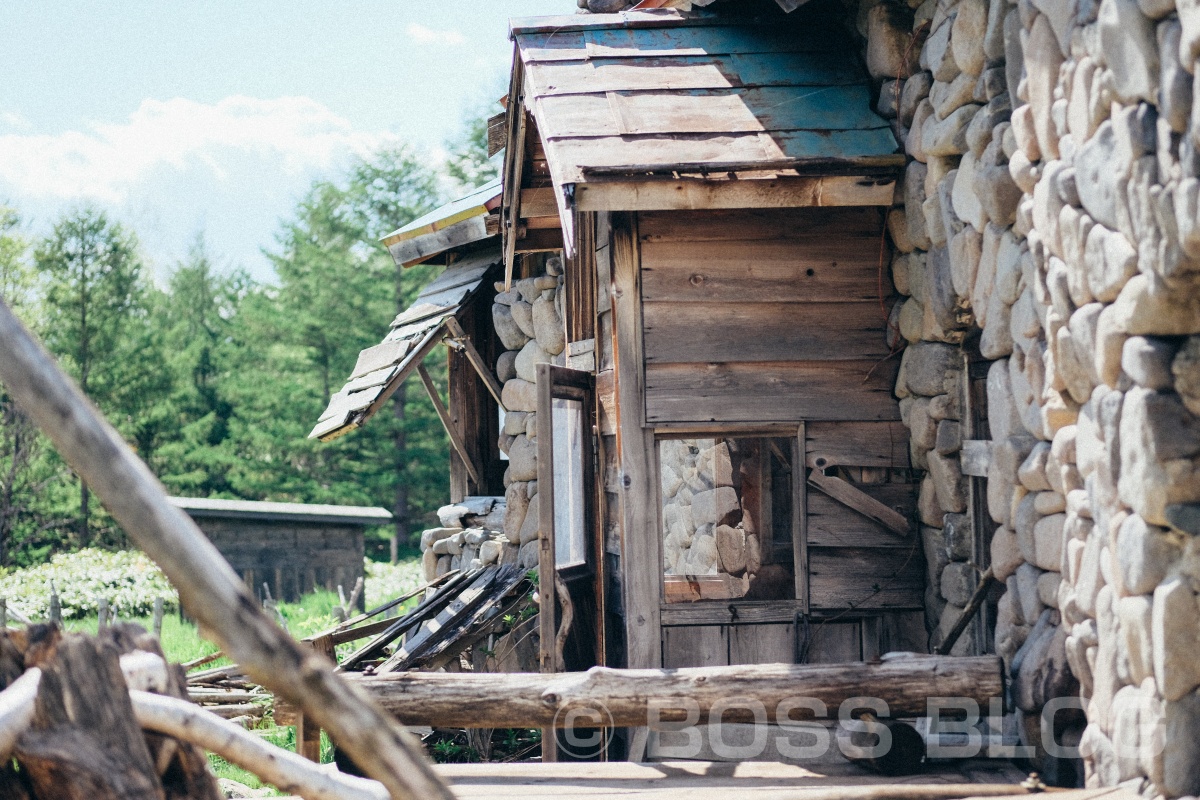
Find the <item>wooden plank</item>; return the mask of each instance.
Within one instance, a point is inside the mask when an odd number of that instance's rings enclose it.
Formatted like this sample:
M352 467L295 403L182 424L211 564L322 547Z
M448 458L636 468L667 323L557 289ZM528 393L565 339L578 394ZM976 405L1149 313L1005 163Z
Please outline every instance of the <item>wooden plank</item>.
M617 433L616 383L613 369L599 371L596 376L596 393L599 423L599 434L607 436Z
M806 464L810 467L824 468L837 465L888 468L910 468L909 437L908 431L900 421L846 421L842 422L810 422L807 426L807 447Z
M490 269L500 262L500 254L493 249L489 250L482 258L477 257L465 259L462 263L457 262L428 284L422 288L419 297L423 297L469 283L477 284L484 279Z
M409 266L419 263L448 250L488 238L484 217L480 215L454 224L430 234L400 241L387 247L396 264L402 266Z
M894 180L840 176L827 177L802 177L739 181L668 180L651 182L621 181L576 185L576 204L580 210L643 210L837 206L890 206L894 193Z
M555 471L552 379L549 364L539 364L537 370L536 392L537 396L538 499L539 503L538 558L538 592L539 666L542 673L562 672L564 668L556 645L558 638L558 592L561 585L558 579L556 558ZM557 740L553 728L542 728L541 760L546 763L557 761Z
M455 426L451 417L441 398L432 378L422 363L418 363L417 371L439 418L443 425L452 444L477 487L482 486L480 474Z
M810 547L810 602L813 609L913 609L924 608L924 565L915 543L903 559L894 550L871 548L824 548Z
M725 574L716 575L698 575L694 576L674 575L664 576L663 597L665 603L690 602L705 600L727 600L738 599L746 595L748 587L741 578Z
M835 235L827 235L824 241L806 246L794 240L779 240L698 242L694 244L643 242L643 299L647 302L703 302L774 303L782 300L831 303L872 302L876 304L875 320L879 320L879 237L842 239ZM889 298L894 290L886 278L882 287L884 298Z
M564 232L558 228L524 228L514 242L515 252L524 253L558 251L564 249Z
M508 114L508 146L505 150L505 163L503 177L503 201L500 208L501 218L501 230L504 254L504 290L510 290L513 276L520 207L520 192L522 185L522 174L526 157L526 132L528 113L525 103L525 78L523 65L519 55L518 45L514 45L513 67L506 110Z
M887 126L867 129L823 131L800 130L790 131L659 135L646 134L600 137L548 137L547 146L550 171L559 183L597 180L601 172L626 169L636 165L639 172L662 171L672 168L686 174L705 174L728 179L728 172L748 172L757 168L779 172L802 169L811 174L853 174L849 169L867 160L872 168L862 168L862 174L876 174L880 166L877 161L883 158L893 174L899 173L899 165L894 165L895 138ZM761 207L799 205L793 203L762 203Z
M666 56L647 58L597 58L577 61L529 63L526 70L535 96L579 94L626 90L656 90L727 89L772 86L833 86L861 82L863 73L847 52L831 53L818 58L806 53L736 54L693 56Z
M359 392L369 388L385 384L394 374L397 368L394 366L389 366L353 379L344 386L342 391L348 393Z
M680 242L693 246L700 242L720 241L759 242L770 240L800 240L796 253L803 253L816 246L827 252L831 231L836 231L839 246L844 247L853 239L864 238L875 244L875 262L877 262L877 246L883 231L883 214L876 208L818 208L796 209L780 208L658 212L648 211L639 215L639 235L644 248L647 243ZM865 260L872 252L863 248L860 256ZM843 260L830 254L832 260ZM705 252L704 248L696 247L699 252Z
M729 661L730 665L745 664L793 663L795 655L795 626L791 624L767 624L765 625L736 625L728 627L729 647Z
M579 30L580 16L566 17L562 25L550 33L536 32L535 27L515 34L522 63L565 60L572 61L584 58L646 58L676 56L700 56L739 53L743 54L801 52L823 53L841 51L845 38L823 31L789 28L785 31L765 27L723 25L710 27L697 25L695 20L688 20L687 25L667 28L636 28L628 24L622 15L622 28L590 31ZM553 20L545 17L541 22L548 26Z
M986 478L990 468L992 445L991 440L963 440L960 454L963 474L968 476Z
M537 99L539 130L546 139L583 136L592 137L658 134L720 134L807 130L836 131L880 128L882 119L871 110L871 95L864 83L819 87L769 87L755 88L628 91L613 91L584 94L541 96ZM807 153L811 157L843 154L836 146L836 137L827 137L824 145Z
M639 257L635 215L614 213L611 222L611 261L613 274L618 414L618 443L622 481L621 500L625 551L622 556L623 566L627 665L632 668L658 667L662 662L659 612L663 569L660 549L659 482L653 433L644 427L644 389L643 354Z
M501 398L502 388L497 379L474 345L470 338L465 332L456 318L451 317L445 322L456 343L460 344L467 359L472 366L487 389L501 409L505 409Z
M362 350L350 377L352 380L400 362L410 348L412 343L406 339L398 341L386 341L378 345Z
M911 531L911 524L907 517L871 496L852 484L840 478L826 475L819 469L811 469L808 478L809 484L846 506L880 524L898 536L907 537Z
M807 615L809 611L809 565L808 556L809 534L809 518L808 493L805 484L806 471L804 467L806 448L806 432L807 422L801 421L792 442L792 468L791 472L792 512L791 529L792 535L793 575L795 590L795 596L799 601L802 612Z
M729 645L728 628L724 626L689 626L664 628L662 632L662 653L663 667L669 669L687 667L726 666L729 662Z
M784 422L804 420L839 420L848 419L899 420L899 409L891 393L898 364L893 360L881 363L872 361L714 364L649 364L646 369L646 416L651 422Z
M646 363L675 363L765 361L837 361L886 358L890 352L885 340L886 318L882 316L879 304L870 302L842 303L779 302L775 303L741 303L715 299L711 302L663 303L647 301L644 305Z
M831 622L813 624L809 631L809 640L804 663L817 664L856 662L862 660L861 637L862 623L858 621Z
M558 206L554 195L555 189L550 187L542 188L522 188L520 195L520 218L543 217L552 217L558 219Z
M814 490L806 493L808 505L808 542L810 546L863 547L879 547L902 548L911 546L912 534L902 539L873 520L849 509L823 492ZM883 484L875 486L862 486L858 488L886 506L906 516L912 513L916 500L916 486L912 484Z
M506 147L508 126L507 121L507 110L488 118L486 125L487 129L487 153L489 158L493 157Z
M471 294L477 284L467 284L447 289L431 294L423 294L407 309L396 317L390 325L394 328L410 324L420 320L455 309Z

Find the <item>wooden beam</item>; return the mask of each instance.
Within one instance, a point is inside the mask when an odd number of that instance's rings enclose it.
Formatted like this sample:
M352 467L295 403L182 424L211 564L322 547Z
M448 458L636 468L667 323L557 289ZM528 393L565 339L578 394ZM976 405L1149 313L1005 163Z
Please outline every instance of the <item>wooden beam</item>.
M538 438L538 511L539 517L538 546L539 666L542 673L557 673L563 669L556 655L557 627L557 595L562 586L556 569L554 467L552 390L551 363L537 364L536 377L537 407L536 423ZM557 762L557 742L552 725L542 725L542 762Z
M455 427L448 411L441 399L433 380L422 363L417 366L418 373L434 407L450 439L452 444L477 487L483 486L480 475L469 455L464 442Z
M392 244L388 248L396 264L404 267L413 266L448 250L488 238L485 215L480 215L451 225L438 231Z
M891 206L895 181L890 178L847 176L803 177L716 181L692 179L595 182L575 184L576 207L582 211L623 210L665 210L845 206Z
M622 485L620 494L623 523L623 549L622 558L626 638L626 664L632 668L656 668L662 665L660 606L663 572L662 568L659 483L653 431L645 427L645 380L637 222L635 214L614 214L611 227L611 251L614 300L615 353L617 374L618 444Z
M505 156L506 169L504 182L506 202L501 208L504 243L505 292L511 290L517 239L520 208L522 175L525 157L525 139L527 119L527 111L524 104L524 67L519 55L519 51L514 44L513 72L508 102L509 133Z
M501 398L502 388L498 380L493 373L455 317L447 317L446 325L454 342L462 347L463 353L501 409L506 410Z
M524 219L536 217L549 217L558 218L558 208L553 187L541 187L537 188L521 188L520 193L520 218Z
M827 476L819 469L815 468L810 471L808 483L838 501L880 524L897 535L908 537L910 531L910 525L908 519L898 512L866 494L841 478Z
M698 725L708 721L710 711L734 696L762 703L771 722L782 704L799 697L822 700L833 717L846 699L868 696L885 701L892 717L926 716L930 697L967 698L986 708L991 699L1005 694L1002 662L997 656L955 657L914 655L880 663L804 664L773 664L640 670L597 667L581 673L445 673L417 672L346 676L405 724L473 728L563 728L572 710L605 709L612 727L642 727L650 721L649 710L657 708L664 723L684 720L688 706L699 711ZM739 704L721 712L724 723L755 722L752 710Z
M0 378L19 406L47 435L67 462L90 487L134 543L155 561L178 591L183 608L250 677L297 706L315 719L368 775L381 781L394 799L453 798L452 792L432 769L417 739L396 725L333 673L333 664L296 641L268 617L244 583L186 513L169 502L162 485L6 306L0 301Z

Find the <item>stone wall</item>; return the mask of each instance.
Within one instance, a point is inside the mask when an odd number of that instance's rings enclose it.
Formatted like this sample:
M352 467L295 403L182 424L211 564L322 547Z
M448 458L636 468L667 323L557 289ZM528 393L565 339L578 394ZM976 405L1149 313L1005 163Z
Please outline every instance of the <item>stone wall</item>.
M500 450L508 455L509 465L504 476L507 506L504 532L511 546L520 548L517 561L527 569L538 565L539 502L537 492L537 418L536 367L541 362L564 363L565 339L562 308L564 286L562 260L555 255L544 260L545 274L516 281L509 292L499 283L493 314L496 331L506 350L499 358L496 368L499 381L503 384L502 400L507 411L499 444Z
M961 547L953 534L965 509L955 402L963 349L992 362L986 379L991 451L985 506L999 527L991 541L990 564L1007 588L998 608L995 647L1014 674L1013 692L1027 742L1039 742L1037 716L1051 697L1079 694L1086 710L1086 729L1071 731L1070 714L1059 714L1059 733L1081 738L1088 786L1127 784L1146 795L1180 796L1200 792L1200 545L1200 304L1200 101L1193 106L1193 76L1200 51L1200 3L1189 0L1089 0L917 0L894 4L863 0L856 13L883 114L890 118L910 160L887 224L897 253L892 265L896 287L908 297L892 317L908 344L896 389L913 439L913 463L928 470L919 506L938 597L930 597L930 616L941 622L988 558Z
M542 263L545 274L516 281L507 293L499 282L493 312L494 329L504 348L496 363L496 376L503 386L502 399L506 412L498 446L510 461L504 475L505 497L491 514L479 519L457 511L461 506L447 506L438 512L443 527L424 531L421 542L426 580L431 580L451 569L494 563L519 563L524 569L537 567L539 521L537 488L536 365L547 361L561 365L564 361L565 331L562 320L563 270L561 258L550 255Z

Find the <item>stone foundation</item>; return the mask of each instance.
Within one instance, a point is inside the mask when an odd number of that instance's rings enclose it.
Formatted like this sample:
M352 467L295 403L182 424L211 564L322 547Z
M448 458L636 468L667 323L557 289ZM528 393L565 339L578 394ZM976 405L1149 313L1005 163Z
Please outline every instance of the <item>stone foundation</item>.
M1025 741L1040 744L1037 716L1053 697L1079 695L1086 711L1086 729L1063 713L1055 719L1066 744L1081 738L1088 787L1125 783L1148 796L1180 796L1200 792L1200 504L1200 116L1200 103L1193 108L1193 79L1200 50L1200 5L1163 0L949 0L887 4L864 0L857 15L882 114L890 118L910 160L887 224L896 252L891 272L905 298L892 320L908 344L896 389L912 436L914 465L928 470L919 503L931 580L928 616L939 623L960 606L981 567L956 536L965 510L956 394L963 349L992 362L987 375L987 409L992 441L985 506L998 527L987 554L976 554L1007 586L997 612L995 647L1011 670Z

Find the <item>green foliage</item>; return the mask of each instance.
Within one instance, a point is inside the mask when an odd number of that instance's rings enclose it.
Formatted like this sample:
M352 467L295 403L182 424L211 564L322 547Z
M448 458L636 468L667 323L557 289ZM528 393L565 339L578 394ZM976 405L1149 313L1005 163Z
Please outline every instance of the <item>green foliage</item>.
M486 156L486 131L482 111L450 149L449 179L408 148L391 147L353 164L339 180L317 181L280 227L269 255L278 279L274 285L258 285L239 269L221 266L201 234L159 287L151 283L133 231L93 207L68 210L39 241L28 241L16 212L0 204L0 295L36 333L172 493L186 496L383 506L393 510L395 526L369 531L367 548L372 557L402 557L410 532L434 523L436 509L447 501L448 441L430 402L419 386L402 386L368 426L328 445L306 438L334 392L341 388L362 349L378 344L394 317L440 269L434 265L398 270L379 239L442 202L441 188L455 182L475 185L495 173ZM0 567L41 563L56 551L83 547L122 548L126 539L41 435L20 415L0 386ZM437 351L425 361L436 382L445 385L445 354Z
M501 109L491 100L479 104L467 117L457 139L449 143L449 154L446 167L447 172L459 190L469 190L497 177L500 169L499 156L488 159L487 122L489 117ZM500 93L497 88L496 95Z
M178 602L177 595L165 577L147 556L138 551L112 552L94 549L85 549L79 551L54 555L49 562L26 569L13 571L0 578L0 597L6 598L10 607L32 619L45 619L48 613L52 581L59 596L63 619L76 619L97 613L99 598L107 599L111 609L124 618L150 615L155 598L163 598L167 608L175 608Z

